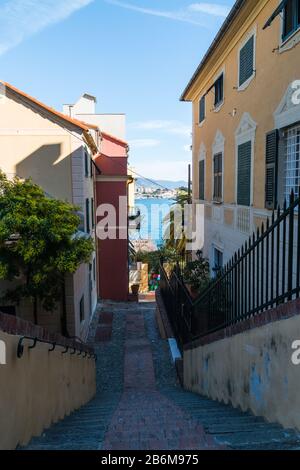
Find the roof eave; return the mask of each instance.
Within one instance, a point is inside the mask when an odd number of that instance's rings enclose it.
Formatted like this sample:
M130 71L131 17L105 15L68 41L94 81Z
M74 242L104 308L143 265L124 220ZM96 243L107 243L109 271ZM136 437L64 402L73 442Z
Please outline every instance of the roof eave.
M246 2L246 0L236 0L236 1L224 22L216 36L210 46L203 58L183 92L179 100L183 102L187 102L192 101L190 93L191 90L200 73L214 52L217 46L222 39L236 17Z

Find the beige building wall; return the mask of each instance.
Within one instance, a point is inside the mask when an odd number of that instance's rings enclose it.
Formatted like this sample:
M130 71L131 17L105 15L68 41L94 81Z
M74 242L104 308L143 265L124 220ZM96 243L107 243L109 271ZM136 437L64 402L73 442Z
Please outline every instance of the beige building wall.
M33 181L42 186L47 193L60 199L72 201L71 158L73 149L72 148L71 135L52 119L47 111L39 111L27 105L26 101L7 91L6 96L1 100L0 115L0 144L1 148L0 161L0 169L11 177L16 175L25 178L31 177Z
M48 195L55 198L67 201L79 207L84 220L86 209L85 202L88 198L91 206L94 196L94 179L85 175L85 151L91 158L91 152L83 137L83 132L80 128L57 117L33 103L6 88L5 93L0 102L0 170L4 171L10 178L16 175L22 178L32 178L33 182L41 186ZM97 303L97 283L94 277L96 257L94 252L90 264L82 265L73 276L69 277L66 284L66 298L69 334L85 339L90 321L91 314L95 311ZM61 306L54 312L44 312L40 305L39 312L39 324L46 327L55 332L60 331ZM30 301L26 301L17 306L17 315L33 322L32 307ZM79 304L84 295L84 320L80 323ZM90 211L91 236L95 240L95 231L92 227L91 209ZM1 282L1 291L7 288L7 283Z
M212 260L212 244L224 252L224 263L230 258L236 249L240 247L256 227L254 221L255 217L267 217L271 213L265 210L265 158L266 134L279 126L274 115L293 81L300 78L300 31L283 44L281 40L282 20L279 15L268 29L263 30L263 26L278 5L278 0L255 0L247 2L229 28L184 98L193 103L193 196L195 205L201 203L211 207L211 221L205 217L201 222L204 226L205 237L204 252ZM254 143L252 186L252 202L249 209L237 206L236 199L237 143L236 135L238 131L245 132L249 131ZM255 33L255 73L253 78L245 89L238 90L239 51L251 33ZM213 159L214 149L221 149L224 155L223 188L223 204L214 204L212 200L213 196ZM214 90L210 91L206 97L206 117L203 123L199 125L199 100L207 92L222 71L224 75L224 103L219 109L214 110ZM199 159L205 159L205 201L199 201ZM282 109L283 113L288 110L292 116L291 123L300 121L300 105L294 109ZM223 213L227 209L233 210L233 216Z
M0 377L0 450L13 450L19 445L25 445L29 443L30 439L41 435L43 431L86 403L94 397L96 389L95 360L68 354L61 355L62 348L58 347L53 352L49 352L49 344L38 344L34 349L30 350L25 346L23 358L18 359L16 355L19 336L10 335L0 331L0 341L4 341L6 346L6 365L0 365L1 370Z
M112 113L108 114L96 112L97 98L88 94L83 94L75 104L67 104L63 105L63 113L71 117L74 117L82 121L98 126L100 130L116 137L122 140L126 140L126 115L121 113Z
M277 422L287 428L296 428L300 431L300 396L299 392L300 374L300 366L292 364L292 356L295 351L292 347L292 343L300 338L300 316L296 315L291 318L273 322L203 346L197 346L184 352L184 385L188 390L227 404L231 404L236 408L240 407L244 411L249 410L258 416L263 416L270 422Z

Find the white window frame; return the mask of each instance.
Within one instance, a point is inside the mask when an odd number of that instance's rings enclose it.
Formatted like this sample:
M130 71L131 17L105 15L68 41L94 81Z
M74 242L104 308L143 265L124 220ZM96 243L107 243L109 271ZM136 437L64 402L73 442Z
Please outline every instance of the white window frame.
M213 204L222 204L224 201L224 169L225 171L224 164L225 142L225 138L221 131L217 130L214 141L212 147L212 160L211 164L212 172L212 191L211 200ZM214 156L218 154L221 153L222 155L222 194L221 201L215 201L213 195L214 197Z
M224 245L216 242L213 242L211 245L211 274L213 277L216 276L216 273L214 269L215 265L214 263L215 261L215 250L220 251L218 252L222 253L223 259L223 267L225 263L224 260L224 254L225 250L224 249Z
M253 206L254 182L254 162L255 152L256 132L257 124L252 118L249 113L244 113L241 120L239 125L235 133L235 204L239 207L247 207L249 206L242 206L237 204L238 182L238 152L239 146L250 141L251 141L251 172L250 179L251 177L250 190L250 207Z
M223 100L217 106L213 105L213 109L215 113L218 113L220 111L224 104L225 100L225 66L224 66L213 79L213 83L215 84L218 79L223 75Z
M276 110L273 115L274 119L274 127L282 131L297 125L300 121L300 104L294 104L292 98L295 91L293 87L293 82L291 82L287 88ZM284 193L285 191L285 183L284 185Z
M284 138L285 144L285 153L284 157L285 169L284 190L284 196L288 204L291 191L291 190L287 192L286 189L287 188L288 176L287 165L288 157L286 145L288 144L287 140L287 136L285 134ZM293 130L295 129L300 130L300 120L299 122L292 125L285 129L285 133L289 133ZM297 158L298 156L297 160L293 161L293 162L297 161L298 163L300 159L300 155L298 153ZM294 189L294 185L290 185L291 189ZM294 167L292 171L296 171ZM295 178L294 176L290 177L291 178ZM299 175L298 178L299 180Z
M240 44L238 50L238 77L237 90L241 92L242 91L246 90L256 75L256 54L257 32L257 25L255 25L246 35L243 40ZM254 43L253 64L253 72L251 76L241 85L240 84L240 53L243 48L246 44L251 38L253 36L254 38Z
M290 36L285 39L283 39L284 24L284 16L285 15L281 14L279 15L280 19L279 40L279 52L282 53L287 51L296 46L300 41L300 25L297 30L293 32ZM281 0L278 0L278 4L280 4Z

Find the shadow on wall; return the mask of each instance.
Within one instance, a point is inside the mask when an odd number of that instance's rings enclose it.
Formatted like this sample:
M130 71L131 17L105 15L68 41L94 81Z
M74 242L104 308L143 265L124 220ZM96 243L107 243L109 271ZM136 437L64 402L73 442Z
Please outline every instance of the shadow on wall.
M71 189L71 162L72 154L62 158L62 146L59 142L54 144L48 144L40 147L16 165L16 172L19 177L27 179L31 178L34 182L43 188L48 194L64 200L67 199L71 200L72 194Z

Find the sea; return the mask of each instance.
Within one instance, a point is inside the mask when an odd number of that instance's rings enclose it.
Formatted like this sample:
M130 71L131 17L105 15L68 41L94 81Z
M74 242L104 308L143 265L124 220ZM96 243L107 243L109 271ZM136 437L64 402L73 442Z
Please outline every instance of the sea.
M164 243L163 236L165 229L166 224L164 222L165 217L169 212L171 206L175 201L172 199L148 198L146 199L136 199L135 204L137 209L141 210L141 228L139 232L134 235L134 239L151 240L159 249Z

